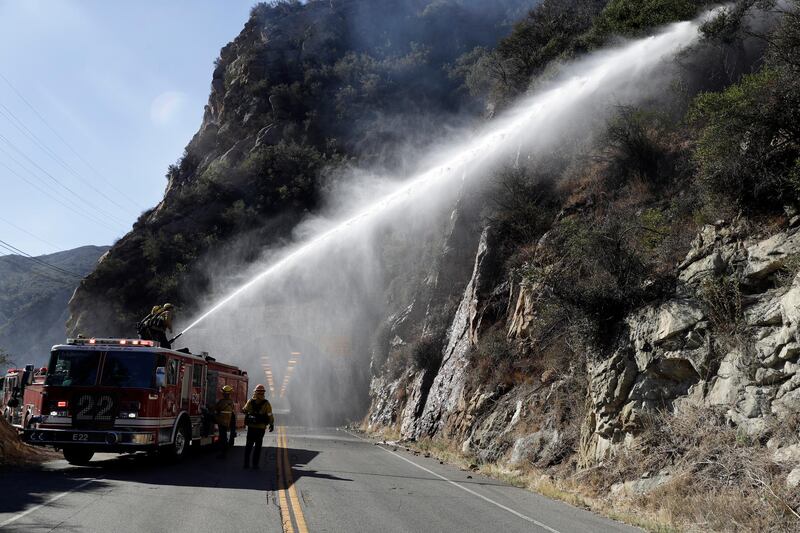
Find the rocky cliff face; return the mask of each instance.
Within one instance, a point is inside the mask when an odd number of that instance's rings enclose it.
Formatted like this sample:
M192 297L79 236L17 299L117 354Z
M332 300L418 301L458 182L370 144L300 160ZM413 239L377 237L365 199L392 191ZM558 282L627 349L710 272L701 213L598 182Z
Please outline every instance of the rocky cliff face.
M759 86L757 76L711 81L713 86L677 106L673 126L650 120L669 106L624 111L608 125L607 136L576 160L568 154L555 155L556 167L547 158L496 172L504 190L488 195L501 206L499 214L489 215L479 242L474 245L457 306L442 310L447 328L435 366L407 365L405 372L388 371L393 365L373 364L372 406L364 425L374 431L389 427L400 439L430 441L459 450L474 462L513 468L532 485L545 472L561 488L644 509L676 529L796 531L800 510L800 220L795 189L759 196L770 185L796 187L788 166L776 167L771 181L761 165L779 159L754 154L754 133L764 123L758 114L774 102L774 117L798 110L785 98L772 99L765 92L786 86L788 94L798 95L788 81L769 80ZM758 153L771 154L785 145L793 148L788 160L796 165L799 144L785 132L794 119L775 118ZM800 45L797 11L778 25L775 35L787 35L781 58L796 58ZM745 1L702 30L712 34L736 12L737 26L755 4ZM600 17L640 11L633 2L609 1ZM711 68L710 57L726 47L719 42L694 56ZM390 361L404 359L402 343L388 348ZM765 65L778 57L774 43L764 54ZM520 42L528 42L525 24L517 28ZM711 78L694 78L688 85L700 87ZM796 60L787 79L796 79Z
M199 129L176 164L169 167L164 200L138 220L132 231L115 244L98 268L81 284L70 305L69 330L107 334L127 334L139 316L157 301L171 301L189 308L209 287L208 264L216 270L239 269L255 259L266 245L286 238L305 215L319 207L322 190L333 185L338 168L354 163L381 168L402 166L403 147L424 145L451 125L479 117L483 110L449 71L457 58L478 46L493 46L525 9L536 4L536 0L510 0L488 3L469 0L317 1L257 4L239 36L223 48L213 70L209 100Z
M800 236L796 228L789 228L762 239L744 236L741 227L720 222L703 228L686 259L678 268L678 285L673 298L646 306L625 318L626 330L610 358L590 368L590 390L592 410L587 428L591 433L584 452L588 460L599 461L615 446L636 435L642 415L661 409L680 410L682 405L689 404L723 408L730 423L752 436L766 435L768 425L790 423L789 418L800 412L800 380L797 376L798 364L797 324L800 301L800 280L793 265L800 250Z
M777 228L772 235L753 236L740 221L704 226L677 271L678 282L671 295L638 308L623 318L617 340L609 347L594 346L583 377L578 368L556 379L542 374L536 381L508 389L486 388L469 380L471 350L482 337L480 316L502 299L507 314L499 316L510 342L525 338L538 313L536 292L544 289L535 283L509 289L507 282L486 275L485 266L493 250L485 230L476 250L473 270L450 324L440 367L408 373L392 382L376 376L372 386L373 405L367 420L371 428L395 425L403 439L440 438L456 442L462 450L484 461L504 461L510 464L551 464L579 442L580 463L588 467L602 462L621 447L634 445L648 415L697 407L721 408L730 424L757 439L776 425L794 425L800 408L800 378L798 328L800 317L800 274L796 273L800 251L800 228ZM560 431L556 414L545 405L561 390L571 387L586 391L585 404L577 406L571 414L583 416L579 435ZM794 457L792 445L774 440L775 453Z

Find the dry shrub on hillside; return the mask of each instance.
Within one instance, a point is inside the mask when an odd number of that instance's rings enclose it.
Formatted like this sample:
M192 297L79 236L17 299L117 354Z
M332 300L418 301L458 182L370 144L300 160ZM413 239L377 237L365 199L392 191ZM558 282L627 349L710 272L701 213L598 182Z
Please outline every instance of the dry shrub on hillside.
M786 487L786 469L771 460L771 450L726 423L722 413L713 409L686 406L676 414L659 413L647 420L635 446L622 450L606 464L605 468L588 471L585 477L599 490L606 491L615 483L639 479L648 474L669 473L670 480L649 493L635 497L638 505L669 521L674 527L720 531L797 531L800 526L800 493Z
M551 384L546 394L540 394L533 403L532 408L540 422L552 423L560 436L532 466L540 468L545 467L553 467L558 471L574 472L577 462L576 452L579 448L582 424L586 416L588 380L585 361L577 358L567 368L562 370L557 380Z
M50 457L50 453L42 449L34 448L25 444L20 441L17 430L10 426L5 419L0 418L0 467L5 466L17 466L36 462L40 462Z
M702 282L699 293L700 299L704 306L713 328L719 333L735 334L741 326L742 310L742 297L740 283L736 279L729 277L721 277L712 279L707 279Z

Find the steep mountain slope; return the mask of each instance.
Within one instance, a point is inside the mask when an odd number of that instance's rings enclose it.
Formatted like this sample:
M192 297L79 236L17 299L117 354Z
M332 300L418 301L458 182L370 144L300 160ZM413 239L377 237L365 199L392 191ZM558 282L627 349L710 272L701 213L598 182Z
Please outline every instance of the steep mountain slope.
M205 264L212 260L218 269L252 260L266 244L286 237L307 211L319 207L322 189L329 186L331 168L356 160L374 166L397 165L402 146L424 143L449 126L480 114L481 109L464 90L459 79L450 75L451 62L477 46L491 46L535 0L504 0L499 2L407 0L281 2L256 6L240 35L222 50L213 73L210 96L202 124L179 161L168 170L165 200L141 217L132 231L116 244L98 268L81 285L71 304L70 329L122 334L155 300L190 305L208 286Z
M740 0L702 25L703 40L678 58L661 92L633 108L605 104L613 113L547 154L522 151L482 180L485 186L462 194L450 212L436 219L422 243L393 234L382 257L387 283L381 304L363 311L362 333L337 361L371 377L367 429L464 455L477 465L498 465L552 486L651 512L660 528L795 531L800 510L800 396L798 324L800 164L800 23L797 1ZM79 288L70 305L72 330L120 332L156 300L174 299L188 306L209 287L208 266L219 272L254 259L264 246L284 240L307 211L319 210L338 169L350 163L403 170L404 148L424 145L449 125L489 119L520 96L550 85L571 57L649 34L661 25L692 18L710 2L699 0L543 0L511 28L505 23L520 4L485 12L474 2L308 2L256 7L242 34L221 52L203 125L171 171L164 201L140 221ZM330 387L321 379L314 389L336 388L336 401L361 392L358 386ZM340 302L303 303L336 313ZM271 309L288 323L303 313ZM258 316L258 301L245 310Z
M16 364L42 364L46 362L51 345L64 341L68 302L78 284L77 279L38 265L29 259L18 255L0 256L0 347L11 354ZM105 246L84 246L75 249L39 256L38 259L63 270L85 276L95 269L98 259L110 248Z
M435 450L447 449L495 472L498 464L524 482L552 493L578 491L600 508L620 510L653 529L795 531L800 523L800 379L798 375L798 223L800 136L796 127L800 104L800 19L797 2L764 4L742 1L703 25L704 41L680 59L682 67L661 97L638 108L622 107L597 138L498 172L499 187L487 195L491 202L457 308L446 313L447 333L432 346L416 325L438 319L427 315L389 320L389 330L373 356L372 407L365 426ZM692 13L701 3L647 1L643 10L632 9L639 3L615 0L571 36L560 35L565 55L592 42L609 27L622 34L639 35L650 26ZM546 1L490 54L505 56L541 84L560 66L546 59L526 70L524 59L561 31L540 22L565 11ZM522 90L506 72L487 86L498 103Z

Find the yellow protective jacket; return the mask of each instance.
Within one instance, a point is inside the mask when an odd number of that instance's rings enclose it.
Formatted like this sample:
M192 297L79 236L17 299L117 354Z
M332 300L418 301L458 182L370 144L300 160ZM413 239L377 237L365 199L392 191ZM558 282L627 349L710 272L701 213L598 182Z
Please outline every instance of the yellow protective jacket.
M266 429L267 426L274 424L274 419L271 406L268 400L264 399L250 398L243 408L243 412L247 415L253 415L259 418L255 421L250 421L249 423L246 417L246 422L247 426L257 429Z
M168 331L166 330L173 331L172 323L174 315L171 309L167 309L165 310L161 310L154 320L155 325L159 330Z
M229 398L222 398L216 403L214 411L215 413L215 419L216 423L223 426L230 427L234 411L234 402Z

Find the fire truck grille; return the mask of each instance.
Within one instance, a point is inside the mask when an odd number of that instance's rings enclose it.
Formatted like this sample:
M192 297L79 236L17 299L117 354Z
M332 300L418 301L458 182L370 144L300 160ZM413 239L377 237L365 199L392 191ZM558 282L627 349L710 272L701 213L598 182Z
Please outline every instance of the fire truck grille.
M98 428L100 429L113 427L116 418L118 413L118 402L116 396L106 393L87 393L77 395L73 401L73 426L79 428Z

